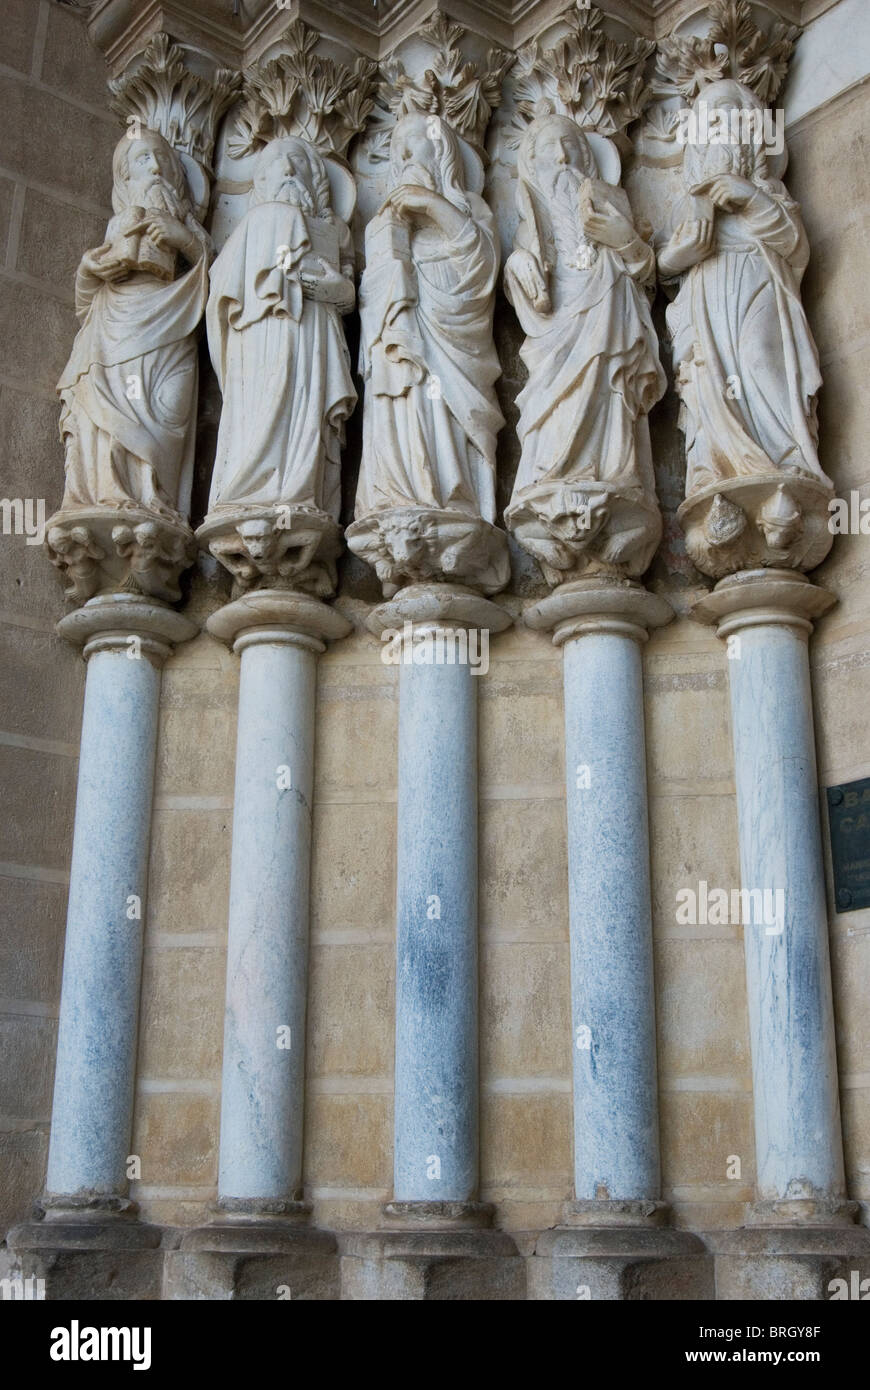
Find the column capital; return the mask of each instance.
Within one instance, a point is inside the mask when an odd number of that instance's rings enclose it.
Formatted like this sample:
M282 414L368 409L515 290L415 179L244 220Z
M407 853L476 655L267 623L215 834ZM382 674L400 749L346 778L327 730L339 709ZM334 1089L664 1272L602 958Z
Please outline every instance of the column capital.
M651 593L636 581L599 577L580 580L560 587L546 598L526 609L524 615L525 624L533 629L553 632L554 645L560 646L572 639L590 633L613 633L628 636L641 642L647 641L650 629L666 625L674 616L673 609L664 599Z
M166 605L143 596L121 593L99 595L60 620L56 628L58 634L73 645L82 647L85 660L98 651L118 651L131 654L131 638L138 639L137 651L155 664L162 665L176 644L191 640L198 632L197 625Z
M796 630L806 637L813 631L813 620L823 615L837 602L835 595L813 583L798 571L768 568L743 571L721 580L712 591L695 604L691 614L698 622L717 626L717 635L724 639L736 632L755 626L782 625Z
M238 652L257 642L288 642L307 647L319 653L325 650L326 643L345 637L352 631L352 624L333 608L305 594L281 590L256 590L219 609L208 618L205 630Z

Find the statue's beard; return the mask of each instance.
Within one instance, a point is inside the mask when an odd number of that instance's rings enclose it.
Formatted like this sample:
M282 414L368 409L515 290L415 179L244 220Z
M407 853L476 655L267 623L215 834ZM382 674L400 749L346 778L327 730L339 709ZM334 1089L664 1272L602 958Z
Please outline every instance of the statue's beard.
M571 166L564 166L556 172L552 185L551 192L557 201L573 208L577 207L580 187L584 181L584 175Z
M421 164L410 163L401 170L398 182L398 186L422 187L434 192L438 190L438 184L431 171Z
M718 176L730 174L752 179L754 168L754 151L750 145L711 142L703 145L687 145L685 160L686 180L690 190L701 186Z
M187 209L173 188L161 178L156 177L142 190L137 195L140 200L137 205L145 208L168 213L183 223L187 213Z
M278 191L278 200L299 208L303 211L313 215L315 211L315 207L313 197L303 183L296 178L288 177L282 184Z

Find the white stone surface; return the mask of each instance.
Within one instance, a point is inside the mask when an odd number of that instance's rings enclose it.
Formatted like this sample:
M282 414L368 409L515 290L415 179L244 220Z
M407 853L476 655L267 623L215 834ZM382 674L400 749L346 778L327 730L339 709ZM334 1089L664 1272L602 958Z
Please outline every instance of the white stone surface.
M658 257L663 277L684 277L668 315L687 457L686 502L681 512L689 551L698 567L716 576L761 563L813 567L830 548L826 503L833 486L819 464L815 397L821 385L818 356L800 299L800 284L810 253L799 211L780 179L772 176L764 146L743 132L739 141L711 139L686 142L683 158L684 198L675 211L675 230ZM702 130L702 102L707 113L762 112L763 105L747 85L727 79L703 87L693 107ZM812 493L789 491L790 482L810 482Z
M334 211L327 164L311 144L294 136L271 140L255 159L250 210L224 244L213 266L207 316L209 348L223 399L208 515L197 536L234 575L238 592L255 585L304 589L325 597L334 593L339 548L340 468L345 422L357 400L341 318L355 303L353 251L348 226Z
M400 118L391 136L391 192L366 232L366 268L360 288L361 369L365 384L362 459L353 526L348 531L349 546L376 566L388 597L402 581L424 580L446 571L454 582L470 582L493 593L509 578L503 537L495 532L495 438L503 423L493 388L501 371L491 335L494 292L499 260L491 213L481 198L466 188L459 139L446 121L419 114Z
M176 521L185 519L193 458L197 373L195 331L204 310L208 268L208 238L193 216L182 164L162 135L143 129L139 139L121 138L113 160L115 215L109 223L104 244L84 254L76 279L76 307L83 324L58 387L63 403L60 430L66 446L66 485L62 507L137 505ZM178 256L183 256L190 267L176 279Z
M517 197L521 221L505 273L505 288L527 335L521 353L530 375L517 400L522 453L505 522L525 548L535 555L551 585L577 576L596 557L635 576L647 568L662 531L656 502L647 414L667 387L644 289L655 285L655 258L652 249L636 234L625 192L607 182L595 157L600 146L609 146L618 172L618 156L611 142L585 134L569 116L550 115L532 122L520 148Z

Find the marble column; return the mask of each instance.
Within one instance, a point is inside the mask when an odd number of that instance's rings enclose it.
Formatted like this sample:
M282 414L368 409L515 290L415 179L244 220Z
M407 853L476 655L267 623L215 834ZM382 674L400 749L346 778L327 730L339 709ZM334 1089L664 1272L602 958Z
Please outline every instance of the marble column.
M560 590L525 613L529 626L554 629L553 642L562 647L564 675L574 1087L574 1156L576 1200L600 1215L609 1204L659 1203L660 1180L649 854L641 649L650 629L670 621L671 607L638 584L614 585L592 579Z
M668 1206L661 1200L655 1015L642 664L642 648L651 630L671 621L671 606L635 582L600 576L567 583L525 611L527 626L550 632L563 651L574 1098L574 1198L565 1203L560 1226L540 1237L530 1269L530 1296L541 1299L621 1299L640 1296L670 1298L678 1285L700 1298L711 1292L709 1264L697 1239L667 1228Z
M176 642L187 640L197 632L193 623L161 604L117 594L95 599L60 622L60 634L83 647L87 667L51 1131L45 1203L60 1210L125 1208L132 1121L144 912L146 900L149 841L162 665Z
M456 635L468 632L472 650L488 655L489 632L503 630L511 621L500 607L476 595L443 586L410 586L397 599L375 610L368 625L382 638L395 631L391 655L399 661L397 928L394 1178L393 1215L419 1204L441 1203L445 1219L462 1212L465 1219L474 1209L478 1183L477 725L477 683L485 669L457 659ZM439 643L453 661L437 661Z
M310 866L317 657L327 640L344 636L352 629L346 619L326 605L300 595L259 591L220 610L209 619L207 630L231 644L241 658L233 826L219 1168L219 1205L223 1210L265 1214L288 1214L307 1210L301 1199Z
M766 891L777 912L759 914L743 924L753 1077L757 1198L754 1219L828 1221L843 1214L845 1192L823 866L808 647L813 620L831 608L835 597L794 571L769 569L743 572L721 581L693 610L697 619L717 625L717 634L727 642L743 894Z
M83 649L87 668L46 1189L38 1204L45 1217L10 1230L6 1244L23 1276L44 1278L49 1299L88 1297L111 1286L128 1298L159 1298L162 1258L160 1228L134 1220L138 1208L127 1194L133 1116L144 920L147 898L149 846L162 666L176 644L194 637L197 626L162 603L131 593L107 593L94 598L58 623L59 634Z
M384 642L383 658L399 665L398 826L396 929L396 1014L393 1199L384 1207L384 1230L344 1239L343 1297L352 1299L524 1298L525 1274L513 1241L503 1232L490 1230L494 1208L479 1201L477 685L488 669L489 635L510 627L511 618L501 607L467 588L447 583L413 583L369 614L368 628Z
M258 589L217 610L207 621L206 629L240 655L240 673L233 822L217 1204L211 1224L189 1231L166 1262L166 1297L276 1298L328 1299L338 1297L338 1257L335 1236L308 1226L311 1204L303 1200L302 1179L306 1015L317 660L328 642L348 635L352 625L339 613L313 597L289 590Z
M693 609L694 618L714 626L727 644L742 886L741 900L753 1084L756 1192L744 1229L722 1233L714 1240L718 1297L728 1299L828 1299L833 1278L870 1275L870 1237L853 1225L858 1203L847 1201L841 1129L808 644L814 621L831 607L835 598L795 570L770 568L741 571L721 580Z

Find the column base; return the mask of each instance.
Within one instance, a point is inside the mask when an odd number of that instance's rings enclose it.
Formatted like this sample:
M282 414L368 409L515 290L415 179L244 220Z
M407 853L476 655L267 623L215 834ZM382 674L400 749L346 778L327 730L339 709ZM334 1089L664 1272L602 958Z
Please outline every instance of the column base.
M464 1301L525 1300L526 1294L525 1262L508 1234L491 1229L495 1209L492 1203L418 1200L389 1202L383 1210L388 1229L366 1234L349 1233L342 1238L342 1300L371 1301Z
M419 1229L445 1231L491 1228L495 1211L495 1206L491 1203L436 1200L394 1200L384 1206L383 1211L386 1225L404 1231Z
M541 1301L649 1301L702 1300L714 1298L713 1260L701 1240L692 1234L652 1224L630 1226L623 1224L595 1226L583 1225L559 1226L540 1235L528 1267L529 1299Z
M134 1203L122 1211L106 1203L86 1205L48 1208L45 1219L25 1223L9 1231L6 1241L13 1263L13 1271L26 1280L32 1276L44 1281L45 1301L160 1300L164 1257L162 1228L137 1221Z
M168 1300L316 1301L338 1300L340 1277L339 1257L335 1235L303 1225L303 1211L280 1216L227 1216L183 1234L179 1248L166 1253L163 1297Z
M870 1297L870 1232L858 1226L750 1226L737 1230L712 1233L705 1238L715 1260L716 1295L719 1300L788 1301L853 1300ZM862 1294L860 1285L867 1280Z
M703 1243L692 1233L674 1230L668 1227L670 1212L668 1203L653 1199L597 1200L571 1200L564 1204L561 1225L541 1234L529 1263L529 1299L543 1301L579 1301L698 1300L714 1297L713 1263Z
M311 1203L292 1200L268 1202L259 1198L223 1197L214 1206L214 1221L183 1233L177 1249L166 1253L163 1297L172 1300L273 1300L336 1300L339 1296L339 1258L334 1234L308 1226Z
M342 1299L357 1301L520 1301L526 1298L525 1263L510 1236L500 1231L477 1229L416 1229L347 1235L342 1241Z

